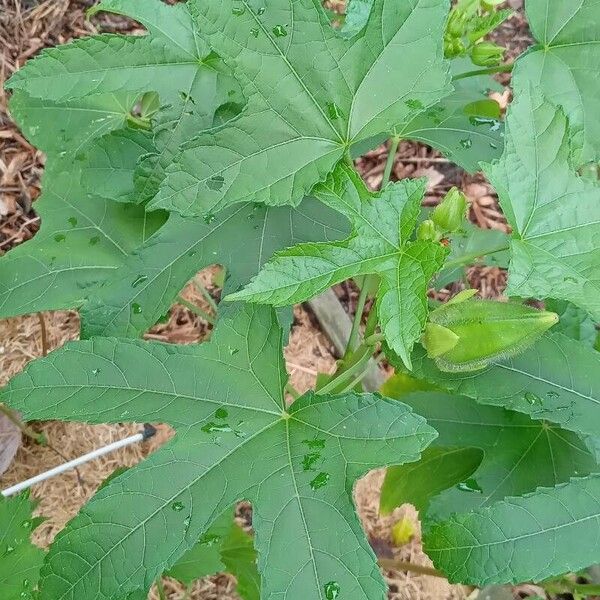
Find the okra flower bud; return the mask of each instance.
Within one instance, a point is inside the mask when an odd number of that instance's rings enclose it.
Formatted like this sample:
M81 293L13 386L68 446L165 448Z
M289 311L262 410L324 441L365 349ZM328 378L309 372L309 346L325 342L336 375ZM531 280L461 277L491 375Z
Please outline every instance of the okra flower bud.
M462 225L467 211L468 203L466 198L463 193L459 191L456 187L453 187L446 195L440 204L434 210L432 214L432 220L439 230L443 232L453 232L459 229Z
M472 47L470 54L472 62L476 65L484 67L490 67L497 66L502 60L506 49L491 42L481 42Z
M428 219L422 222L419 226L417 230L417 239L424 241L437 241L440 239L440 235L438 231L434 222Z
M450 301L431 312L422 340L429 357L434 359L439 369L443 371L471 371L483 368L493 361L513 356L530 346L546 331L558 321L558 314L540 310L518 303L470 299L476 290L466 290Z

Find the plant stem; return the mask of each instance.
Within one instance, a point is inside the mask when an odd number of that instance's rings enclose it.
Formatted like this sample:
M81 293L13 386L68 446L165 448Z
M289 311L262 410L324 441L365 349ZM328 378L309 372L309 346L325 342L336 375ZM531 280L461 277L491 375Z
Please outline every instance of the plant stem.
M218 312L218 307L214 299L204 285L196 278L193 281L194 286L197 288L208 303L215 314Z
M162 575L157 578L156 583L157 590L160 600L167 600L162 580Z
M351 362L341 366L341 368L331 380L316 392L318 395L340 393L346 390L349 383L354 379L356 375L365 371L372 354L372 347L363 344L351 355L350 360Z
M454 82L455 81L462 79L479 76L482 75L498 73L512 72L515 63L511 63L503 65L482 69L469 71L456 75L452 78Z
M344 358L348 357L356 348L358 344L357 342L360 331L360 325L364 311L365 306L368 296L369 285L368 276L363 277L362 287L360 292L351 330L344 356Z
M393 559L381 558L377 560L380 566L386 569L404 571L441 578L446 578L444 574L433 568Z
M213 325L215 325L216 319L195 305L185 299L180 295L176 298L178 302L187 308L192 312L204 320Z
M451 261L447 261L444 265L444 269L451 267L454 267L469 264L474 260L482 256L486 256L504 251L509 250L510 246L504 244L504 246L493 248L489 250L479 251L476 253L472 253L468 255L462 256L458 258Z
M381 190L389 183L394 162L398 147L401 140L399 136L395 136L390 139L390 145L387 160L385 166L381 186Z
M47 356L49 348L47 330L45 320L43 315L40 311L37 313L40 324L42 352L42 356Z

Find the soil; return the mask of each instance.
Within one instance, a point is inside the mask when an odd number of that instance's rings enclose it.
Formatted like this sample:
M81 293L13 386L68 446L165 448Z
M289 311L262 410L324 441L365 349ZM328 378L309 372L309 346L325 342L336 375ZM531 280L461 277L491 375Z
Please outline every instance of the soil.
M40 224L34 210L44 166L44 156L27 142L10 119L2 83L28 59L44 48L101 31L141 33L139 26L125 19L106 15L87 21L84 12L93 2L82 0L0 0L0 210L0 255L34 236ZM173 434L167 426L159 426L157 436L143 445L131 446L34 487L31 494L39 503L36 511L47 519L35 532L35 542L45 547L92 495L100 483L118 467L134 465L167 440ZM393 178L427 176L430 181L426 205L434 205L454 185L461 187L470 199L470 219L480 227L507 229L494 192L481 175L469 176L436 152L422 145L402 142L393 168ZM51 447L42 447L26 439L9 469L0 479L1 489L77 456L138 431L139 425L87 425L51 421L33 424L34 429L45 434ZM405 505L386 518L378 515L378 503L383 471L375 471L359 482L355 491L356 504L366 532L378 554L422 565L432 565L421 549L418 516L413 507ZM78 336L79 320L75 312L53 312L0 321L0 386L30 361ZM318 372L332 372L335 367L334 349L310 313L302 307L297 307L289 344L285 351L286 363L293 385L301 392L313 387ZM386 570L390 600L444 600L467 598L472 590L450 584L443 579ZM145 337L171 343L196 343L210 336L211 326L182 305L174 305L166 323L152 329ZM496 34L512 58L525 48L530 39L519 0L510 0L517 12ZM198 580L190 597L194 600L236 600L235 581L231 576L225 574ZM497 297L504 290L506 275L500 268L478 267L469 270L468 281L486 297ZM369 186L375 189L380 185L388 148L381 146L358 160L356 164ZM391 527L403 517L414 525L415 534L412 540L397 549L390 539ZM348 283L336 287L336 293L350 314L354 312L357 294L355 286ZM181 295L207 312L210 306L192 285L188 285ZM180 584L166 578L165 589L169 600L183 599L184 590ZM216 297L219 291L212 284L213 271L207 269L199 275ZM456 286L437 294L442 300L458 290ZM497 98L505 108L510 96L508 90ZM47 333L47 348L42 347L42 319ZM239 511L241 523L247 525L247 511ZM510 76L504 75L502 83L507 84ZM154 589L149 598L157 599Z

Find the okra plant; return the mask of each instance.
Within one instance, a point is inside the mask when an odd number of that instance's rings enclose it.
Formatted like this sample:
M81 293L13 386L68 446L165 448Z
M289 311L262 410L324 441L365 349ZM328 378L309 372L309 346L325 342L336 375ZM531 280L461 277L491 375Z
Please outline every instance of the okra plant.
M353 483L371 469L388 466L381 502L382 513L410 501L420 510L426 552L450 581L478 585L546 580L600 561L600 438L600 356L594 346L600 313L600 104L600 7L596 0L525 0L534 44L512 64L502 64L503 50L487 38L511 13L494 0L462 0L451 9L448 0L351 0L344 15L331 17L317 0L190 0L170 6L158 0L103 0L92 9L128 16L146 28L145 36L97 35L41 52L9 80L11 113L29 140L47 154L42 198L34 205L43 222L36 237L0 258L0 317L67 308L80 311L82 338L32 363L0 392L0 400L29 420L167 422L177 431L174 438L142 463L110 479L65 528L42 558L19 528L16 544L6 540L3 562L15 546L28 555L26 592L45 600L139 599L164 572L185 581L226 568L236 573L244 598L300 600L382 600L387 589L353 506ZM362 288L352 334L336 372L301 397L289 385L282 352L292 307L347 279L355 279ZM401 139L426 143L469 172L482 170L496 190L512 234L481 230L466 222L466 198L455 188L428 214L421 207L427 184L421 179L389 182L395 153ZM170 345L140 339L169 309L186 283L202 268L217 264L224 270L223 295L211 341L198 345ZM442 306L429 299L427 290L464 279L465 267L481 262L508 267L508 302L479 300L467 289ZM386 140L391 148L381 190L369 191L352 160ZM360 387L369 361L379 344L399 374L378 393ZM489 92L499 88L492 74L512 69L513 100L505 120ZM253 539L231 525L232 508L243 499L252 503ZM24 498L0 503L0 519L10 522L29 509ZM370 296L375 299L362 334L360 318ZM3 599L24 592L13 581Z

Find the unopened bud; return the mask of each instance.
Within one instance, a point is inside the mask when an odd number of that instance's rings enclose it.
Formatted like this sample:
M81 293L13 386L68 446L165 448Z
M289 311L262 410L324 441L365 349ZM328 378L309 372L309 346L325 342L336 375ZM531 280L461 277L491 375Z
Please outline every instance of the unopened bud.
M424 241L437 241L440 239L440 235L438 231L434 222L428 219L422 222L419 226L417 230L417 239Z
M555 313L543 311L518 303L468 299L465 293L462 299L456 298L431 312L422 340L429 357L434 359L439 369L443 371L473 371L483 368L493 361L512 356L532 345L546 331L558 321L558 317Z
M506 49L491 42L482 42L475 45L471 50L470 54L472 62L476 65L484 67L491 67L499 65L503 58Z
M434 210L432 214L432 220L439 230L446 232L453 232L459 229L463 224L468 205L466 197L457 188L453 187L446 195L440 204Z

